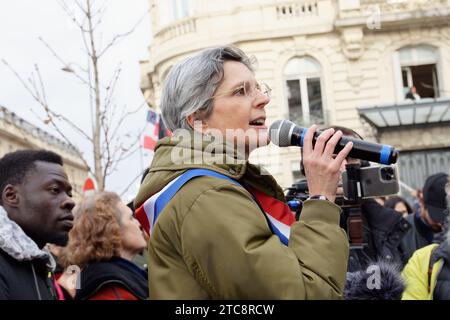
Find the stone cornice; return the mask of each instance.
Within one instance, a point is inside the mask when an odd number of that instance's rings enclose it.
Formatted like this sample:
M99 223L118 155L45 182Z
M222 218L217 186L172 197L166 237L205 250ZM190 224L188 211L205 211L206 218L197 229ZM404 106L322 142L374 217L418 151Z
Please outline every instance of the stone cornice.
M65 163L82 170L88 170L78 157L75 147L64 142L52 135L44 131L23 119L18 116L4 107L0 105L0 136L6 137L10 141L14 141L15 143L27 148L41 148L44 144L49 146L47 147L60 154L64 159Z

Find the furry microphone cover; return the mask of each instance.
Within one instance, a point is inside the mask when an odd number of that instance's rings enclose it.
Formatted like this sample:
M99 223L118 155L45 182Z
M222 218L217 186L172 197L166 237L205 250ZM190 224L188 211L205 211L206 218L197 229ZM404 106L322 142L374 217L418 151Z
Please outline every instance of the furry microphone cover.
M369 265L367 269L358 271L357 272L347 273L347 279L344 294L345 300L400 300L405 287L405 285L400 273L400 268L398 265L389 263L383 261L379 261ZM378 277L377 279L373 277Z

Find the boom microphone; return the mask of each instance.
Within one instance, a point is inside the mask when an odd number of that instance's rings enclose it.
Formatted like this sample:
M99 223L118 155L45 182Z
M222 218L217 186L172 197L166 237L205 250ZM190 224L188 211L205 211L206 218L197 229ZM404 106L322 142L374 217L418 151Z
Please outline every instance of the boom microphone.
M334 153L336 154L344 148L347 143L351 141L353 145L348 157L375 162L387 165L396 163L398 156L398 151L393 147L388 145L373 143L347 136L343 136L338 142L335 148ZM304 147L303 146L304 137L309 129L299 127L290 121L286 120L277 120L269 127L269 136L271 141L276 145L281 147L294 146ZM315 144L320 132L315 132L313 139L313 146Z
M351 273L347 273L344 294L345 300L400 300L405 287L405 283L401 276L399 265L381 260L370 263L366 270L361 270Z

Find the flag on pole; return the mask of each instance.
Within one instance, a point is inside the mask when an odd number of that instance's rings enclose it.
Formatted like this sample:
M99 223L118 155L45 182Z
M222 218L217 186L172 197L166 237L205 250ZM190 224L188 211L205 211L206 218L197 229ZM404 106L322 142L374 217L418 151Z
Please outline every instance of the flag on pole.
M172 132L168 129L165 126L161 116L159 116L159 132L158 136L160 140L161 139L167 136L170 137L172 136Z
M144 149L151 150L153 151L155 148L157 140L163 138L167 136L172 137L172 132L166 128L162 119L160 115L152 110L148 110L147 117L147 127L144 134L144 138L143 145Z
M148 110L147 117L147 127L144 134L144 138L143 145L144 149L153 150L155 149L156 143L159 137L159 117L157 113L152 110Z

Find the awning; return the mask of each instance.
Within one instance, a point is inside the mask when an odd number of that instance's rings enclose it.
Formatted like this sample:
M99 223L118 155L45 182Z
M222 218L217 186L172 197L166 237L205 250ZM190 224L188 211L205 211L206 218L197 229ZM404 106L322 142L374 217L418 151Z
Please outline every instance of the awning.
M403 103L386 105L362 107L358 108L359 115L369 123L378 129L383 129L399 127L432 124L439 124L450 123L450 98L439 98L437 99L425 98L418 100L407 100Z

